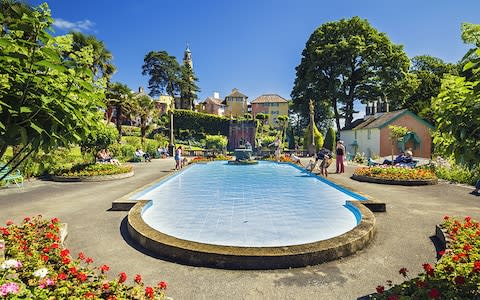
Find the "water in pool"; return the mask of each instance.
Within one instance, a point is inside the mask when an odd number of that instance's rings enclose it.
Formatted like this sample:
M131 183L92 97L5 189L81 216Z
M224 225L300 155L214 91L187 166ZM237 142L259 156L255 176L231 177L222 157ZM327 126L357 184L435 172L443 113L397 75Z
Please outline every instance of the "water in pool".
M342 234L352 229L358 224L360 217L356 209L345 205L347 200L365 200L360 196L348 191L292 165L269 162L261 162L256 165L228 165L224 160L205 164L196 164L157 184L135 195L130 199L151 199L153 203L143 212L142 217L147 224L158 231L181 239L204 243L220 245L254 247L282 246L303 244L328 239Z

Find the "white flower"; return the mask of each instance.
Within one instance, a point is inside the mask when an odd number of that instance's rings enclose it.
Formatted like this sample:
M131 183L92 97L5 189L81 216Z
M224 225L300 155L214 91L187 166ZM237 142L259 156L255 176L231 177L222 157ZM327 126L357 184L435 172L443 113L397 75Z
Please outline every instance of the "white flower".
M18 269L18 268L22 267L22 263L21 262L14 259L10 259L3 262L0 267L3 271L4 270L12 268Z
M48 269L46 268L42 268L37 270L32 274L36 277L43 278L48 274Z

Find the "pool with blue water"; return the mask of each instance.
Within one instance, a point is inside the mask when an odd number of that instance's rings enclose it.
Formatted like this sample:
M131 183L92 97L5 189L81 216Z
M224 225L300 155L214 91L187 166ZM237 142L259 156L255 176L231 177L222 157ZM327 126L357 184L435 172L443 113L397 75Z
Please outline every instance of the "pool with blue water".
M353 229L361 220L361 215L356 207L345 202L352 200L365 200L365 198L336 185L331 182L291 164L262 161L255 165L230 165L225 161L216 161L203 164L195 164L171 176L132 196L130 200L152 200L151 205L147 206L142 213L143 220L151 227L163 233L180 239L209 244L245 247L266 247L299 245L333 238Z

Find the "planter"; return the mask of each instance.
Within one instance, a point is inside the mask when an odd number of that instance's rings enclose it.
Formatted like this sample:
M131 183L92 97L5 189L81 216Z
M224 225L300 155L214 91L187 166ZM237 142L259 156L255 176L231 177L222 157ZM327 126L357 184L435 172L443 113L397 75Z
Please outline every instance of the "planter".
M398 185L409 186L434 185L438 183L438 179L408 180L401 180L385 179L367 176L356 175L352 175L352 179L363 182L375 183L380 184Z
M117 180L126 178L131 177L134 175L134 171L130 171L132 172L109 175L93 176L60 176L54 175L52 176L52 180L58 182L97 182L104 181Z

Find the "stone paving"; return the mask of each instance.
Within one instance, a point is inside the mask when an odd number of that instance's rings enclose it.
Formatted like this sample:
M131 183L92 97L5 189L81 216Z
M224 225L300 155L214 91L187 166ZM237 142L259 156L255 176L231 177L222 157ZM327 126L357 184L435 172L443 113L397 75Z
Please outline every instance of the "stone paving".
M354 299L373 292L378 284L384 284L388 278L398 283L402 279L398 272L401 267L407 267L412 275L421 271L421 264L426 262L435 263L436 251L432 238L435 224L441 222L445 214L462 217L468 215L480 220L480 197L471 194L473 188L441 182L437 185L416 187L392 186L358 182L350 179L354 166L347 166L346 174L331 174L328 179L386 203L387 213L376 213L377 233L371 244L361 251L349 257L315 266L294 269L259 271L235 271L192 267L161 260L132 244L125 230L126 212L109 210L113 201L171 172L174 166L173 159L164 159L151 162L135 164L135 176L117 181L68 183L35 180L26 182L23 188L12 187L0 190L0 223L10 218L19 223L25 216L41 214L46 217L57 217L68 223L69 235L65 244L74 254L83 251L94 259L97 264L108 264L111 268L109 275L114 276L122 271L126 271L131 280L136 273L142 274L147 284L156 284L160 279L168 282L168 294L175 299ZM334 172L334 164L329 170Z

